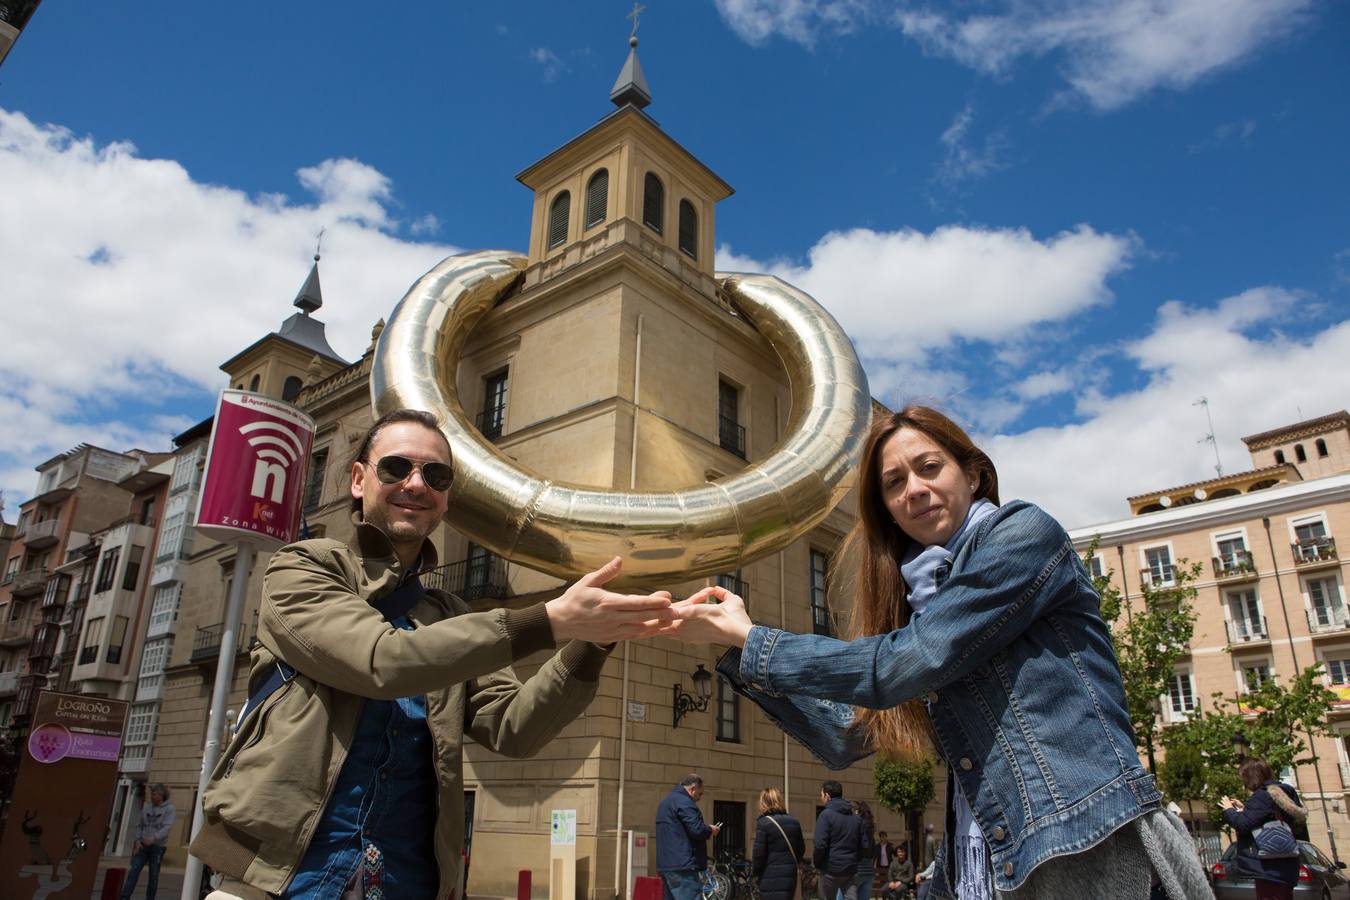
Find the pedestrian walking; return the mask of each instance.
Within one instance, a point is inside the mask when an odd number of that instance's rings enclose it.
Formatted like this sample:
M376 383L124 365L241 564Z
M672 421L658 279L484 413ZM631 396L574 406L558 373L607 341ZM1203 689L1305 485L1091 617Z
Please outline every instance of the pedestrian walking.
M787 812L781 792L776 787L768 787L761 791L758 804L758 814L752 854L752 875L759 887L762 900L791 900L795 895L798 877L798 867L804 855L805 849L801 826L798 820Z
M168 838L176 817L176 809L169 800L170 791L163 783L154 783L149 788L149 801L142 806L135 834L136 840L120 900L130 900L143 867L148 867L148 877L145 894L146 900L155 900L157 892L160 871Z
M926 752L932 739L949 772L947 821L954 823L938 851L931 898L1046 900L1078 895L1090 883L1097 897L1147 897L1157 881L1173 900L1210 897L1210 890L1190 837L1177 817L1163 809L1155 780L1139 763L1120 673L1095 589L1063 528L1045 512L1022 500L1000 505L997 472L990 460L951 419L928 407L910 406L897 413L876 416L864 444L857 486L859 521L838 559L855 560L852 641L754 625L740 597L720 586L703 589L675 607L681 620L657 631L690 642L730 645L717 670L827 764L840 769L874 750L912 759Z
M858 900L868 900L874 885L876 873L876 853L875 822L869 806L864 800L852 800L851 804L855 815L862 819L862 827L860 833L860 847L858 867L856 877Z
M824 809L818 814L813 835L813 862L819 873L819 891L821 900L837 900L838 895L842 893L842 900L858 900L857 874L862 848L862 819L854 814L852 806L843 796L842 784L835 780L829 780L822 783L820 798Z

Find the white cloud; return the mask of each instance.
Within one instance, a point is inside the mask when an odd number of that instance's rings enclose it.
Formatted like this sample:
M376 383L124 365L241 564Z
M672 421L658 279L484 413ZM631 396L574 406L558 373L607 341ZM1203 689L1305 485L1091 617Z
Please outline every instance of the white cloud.
M530 50L528 54L529 58L541 67L543 82L550 83L556 80L566 70L566 66L560 58L550 49L546 47L537 47Z
M970 133L974 118L974 105L968 102L938 139L944 151L937 173L937 180L950 187L958 187L963 183L981 178L1005 166L997 157L1005 141L1000 132L986 136L982 144L977 145L972 140Z
M1082 346L1073 335L1111 295L1106 283L1139 252L1138 240L1081 227L1043 240L1015 229L942 228L930 233L853 231L827 235L812 248L806 265L781 260L762 264L723 245L717 259L719 269L778 274L819 298L854 338L874 396L895 407L911 402L937 404L962 420L989 451L1000 471L1004 498L1030 498L1073 527L1126 516L1125 496L1212 477L1213 453L1198 441L1209 429L1202 412L1192 405L1202 395L1209 399L1226 472L1251 466L1240 437L1339 409L1350 390L1350 367L1317 364L1350 357L1350 320L1307 295L1277 287L1256 287L1204 307L1170 300L1159 305L1145 334L1116 342ZM1013 431L1029 405L1069 395L1074 423ZM1331 323L1318 334L1295 340L1281 329L1294 321ZM1304 390L1311 371L1318 372L1316 392Z
M809 47L813 46L819 33L849 33L868 17L869 0L715 0L719 13L736 34L751 45L760 45L776 34Z
M1313 0L997 0L991 3L944 4L866 0L830 2L823 0L718 0L719 12L732 30L754 46L776 34L810 47L823 34L845 32L873 23L898 29L929 51L991 75L1005 74L1021 59L1054 56L1072 93L1098 109L1114 109L1158 87L1184 89L1205 76L1242 63L1272 43L1285 37L1305 22Z
M1257 129L1257 122L1250 118L1220 123L1209 136L1188 146L1188 151L1193 154L1220 147L1230 143L1248 144Z
M856 341L862 356L896 360L925 349L944 348L957 339L999 342L1016 340L1034 326L1067 318L1110 299L1106 279L1127 266L1138 241L1132 237L1098 233L1085 224L1040 241L1025 230L946 226L927 234L911 230L880 232L862 229L826 234L810 251L805 266L784 262L758 264L723 247L718 263L731 259L746 271L770 271L801 287L826 305Z
M1148 375L1142 387L1109 395L1099 391L1083 391L1078 402L1083 423L985 439L1010 496L1024 496L1045 504L1071 528L1128 516L1124 497L1213 477L1213 451L1199 441L1209 429L1203 413L1193 405L1200 396L1208 397L1225 472L1250 469L1250 458L1240 437L1341 409L1350 390L1350 368L1316 365L1316 360L1345 359L1350 352L1350 320L1343 320L1306 339L1293 339L1280 332L1280 323L1304 308L1307 299L1286 290L1265 286L1225 299L1212 308L1198 308L1172 301L1161 306L1150 334L1123 347L1126 358ZM1318 371L1316 392L1303 391L1308 371Z
M371 325L391 309L413 280L454 248L402 240L389 180L356 159L326 160L297 172L298 181L317 199L297 201L281 195L256 196L195 180L178 162L141 158L129 143L102 144L0 109L0 179L6 197L0 207L0 343L0 376L7 388L0 410L0 484L13 504L34 489L33 465L84 440L114 448L166 449L174 423L153 420L162 410L147 411L140 421L124 421L123 403L143 407L225 386L217 365L271 330L295 310L289 304L306 277L317 232L326 227L321 273L326 304L317 315L326 322L331 345L347 359L356 359L368 345Z

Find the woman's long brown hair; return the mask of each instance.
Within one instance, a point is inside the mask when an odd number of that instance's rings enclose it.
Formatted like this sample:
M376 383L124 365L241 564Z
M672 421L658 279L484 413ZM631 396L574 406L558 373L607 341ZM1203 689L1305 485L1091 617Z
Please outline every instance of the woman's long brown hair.
M835 585L852 593L854 600L850 629L852 638L885 634L907 625L912 614L900 565L912 540L902 531L887 508L881 486L881 458L885 444L897 431L908 427L926 435L946 451L969 477L979 479L972 498L999 503L997 474L991 461L952 420L931 407L911 405L893 414L875 419L865 442L859 468L858 489L859 518L843 545L841 557L845 564L834 567L836 572L852 572L852 583ZM865 728L870 748L887 755L912 760L929 752L931 741L927 716L917 698L896 707L880 710L859 709L855 727Z

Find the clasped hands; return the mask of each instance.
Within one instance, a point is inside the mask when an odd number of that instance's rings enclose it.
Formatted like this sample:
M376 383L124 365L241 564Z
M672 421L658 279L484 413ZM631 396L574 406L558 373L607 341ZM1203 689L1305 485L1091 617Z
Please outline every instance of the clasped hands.
M548 601L545 605L555 642L576 639L602 644L657 636L674 637L686 643L742 646L752 624L741 597L719 586L707 587L679 602L666 590L647 594L621 594L606 590L604 586L619 574L622 563L617 556L603 567L581 578L559 597Z

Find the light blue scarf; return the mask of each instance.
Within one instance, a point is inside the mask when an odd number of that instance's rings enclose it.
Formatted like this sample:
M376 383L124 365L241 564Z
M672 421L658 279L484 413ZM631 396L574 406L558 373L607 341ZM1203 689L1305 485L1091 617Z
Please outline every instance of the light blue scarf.
M922 613L936 595L939 587L937 574L943 568L949 573L953 558L951 548L956 547L966 531L999 508L986 498L973 502L962 525L945 544L922 547L916 543L912 544L901 564L901 572L909 591L907 599L916 616ZM991 900L993 892L989 868L987 846L964 792L957 781L957 790L949 800L957 818L954 837L956 856L955 863L957 882L954 888L958 900Z

